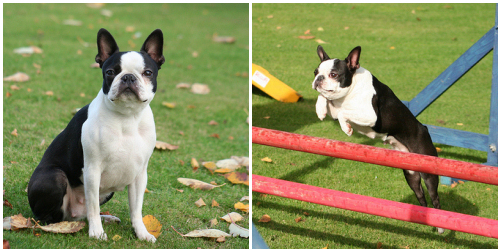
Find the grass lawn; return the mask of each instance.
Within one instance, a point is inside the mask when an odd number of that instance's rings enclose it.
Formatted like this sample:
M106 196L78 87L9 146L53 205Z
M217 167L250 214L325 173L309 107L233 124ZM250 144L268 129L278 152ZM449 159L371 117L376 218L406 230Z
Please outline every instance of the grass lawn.
M100 27L108 29L115 38L122 51L139 50L147 36L157 27L163 30L165 43L164 48L165 63L159 72L157 94L151 105L154 113L158 140L181 146L176 151L154 151L148 166L148 191L144 197L143 215L153 214L163 225L162 233L155 244L139 241L134 234L129 217L127 192L117 192L112 200L101 207L101 211L108 211L122 219L122 224L103 225L109 239L118 234L122 239L103 241L88 238L88 226L77 233L66 235L41 232L38 238L29 230L15 232L3 231L3 239L8 240L11 248L249 248L249 239L229 237L224 244L203 238L182 238L170 226L184 234L194 230L210 228L209 220L217 218L219 222L214 228L227 232L229 224L218 218L234 210L234 204L249 193L248 185L232 185L222 175L213 175L203 167L193 172L190 162L193 157L200 162L226 159L232 156L249 156L249 127L246 122L249 108L248 91L248 73L249 50L249 4L107 4L100 8L91 8L84 4L4 4L4 77L20 71L30 74L31 80L21 83L4 82L3 171L4 198L14 205L12 209L4 206L3 213L4 217L21 213L26 217L33 217L25 190L31 175L49 144L71 119L73 110L91 102L102 86L101 70L90 67L97 53L96 36ZM208 191L194 190L177 182L178 177L193 178L207 182L228 183L224 186ZM177 89L176 84L183 83L207 83L211 92L206 95L196 95L185 89ZM43 48L43 53L25 57L13 53L13 49L31 45ZM234 44L217 43L212 41L213 34L237 38ZM249 215L238 210L245 217L238 225L249 228ZM81 21L81 26L63 25L68 18ZM201 197L209 205L199 208L193 203ZM174 108L165 107L162 102L176 103ZM100 14L103 9L111 11L111 17ZM213 199L221 205L215 208L210 205ZM219 122L215 127L207 124L212 120ZM11 85L16 85L20 90L13 89ZM10 133L17 129L17 136Z
M372 140L359 134L348 137L342 132L338 123L330 118L320 122L315 113L317 93L311 87L314 70L320 62L316 53L317 39L327 42L322 45L331 58L345 58L351 49L358 45L362 46L360 64L393 90L400 99L409 101L473 44L495 25L495 4L252 4L252 62L259 65L303 95L303 99L296 103L279 103L254 87L252 97L252 125L296 133L382 147L387 147L379 140ZM448 230L440 236L435 228L278 197L253 193L252 220L270 248L459 248L498 248L498 240ZM417 199L406 183L402 170L252 144L252 173L321 187L418 205ZM488 130L492 59L492 52L418 117L422 123L487 134ZM454 187L440 185L439 192L442 209L494 219L498 219L498 187L489 185L467 182ZM479 163L486 162L487 153L443 145L435 145L442 148L441 157ZM257 222L265 213L271 217L271 223ZM315 39L306 40L297 38L308 31ZM272 163L260 161L265 157L272 158ZM302 217L305 221L295 222L297 217Z

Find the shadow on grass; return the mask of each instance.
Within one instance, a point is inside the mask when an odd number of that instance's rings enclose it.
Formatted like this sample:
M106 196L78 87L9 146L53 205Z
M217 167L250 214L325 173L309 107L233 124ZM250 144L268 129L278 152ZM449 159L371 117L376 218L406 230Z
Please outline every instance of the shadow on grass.
M476 249L497 248L496 244L490 244L478 242L472 240L456 239L456 231L446 230L444 234L440 236L434 228L432 232L426 232L393 225L388 223L371 221L338 214L334 214L326 212L308 211L310 217L326 218L332 221L353 225L361 226L372 229L398 234L404 236L409 235L423 239L428 240L438 241L442 242L444 239L448 243L454 245L458 248L462 247ZM264 227L273 230L286 233L320 239L325 239L332 240L336 243L343 245L348 245L357 248L376 248L376 244L332 233L328 233L303 227L297 227L279 223L275 221L267 223L258 223L256 218L253 223L260 227ZM274 202L264 201L258 198L254 199L254 204L261 202L260 208L273 209L277 211L285 211L294 215L298 211L302 211L301 207L297 207ZM448 195L444 195L445 199L450 199L457 198L458 195L452 194ZM384 248L401 248L401 246L391 245L384 244ZM272 248L272 239L268 243Z
M299 169L296 169L280 177L276 177L279 179L295 182L302 183L301 177L303 177L310 173L313 173L318 169L331 167L336 159L337 158L330 157L321 161L315 162L315 163L308 166L303 167ZM308 183L303 183L306 184Z

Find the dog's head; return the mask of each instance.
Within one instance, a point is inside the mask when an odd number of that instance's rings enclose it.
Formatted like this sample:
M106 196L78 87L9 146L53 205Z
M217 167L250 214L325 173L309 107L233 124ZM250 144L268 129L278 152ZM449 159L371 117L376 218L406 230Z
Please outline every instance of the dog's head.
M163 49L163 36L162 31L158 29L152 32L145 41L140 51L120 52L116 42L112 35L106 29L100 29L97 36L98 53L95 59L102 69L103 79L102 91L111 102L120 105L124 103L135 105L134 103L141 103L148 104L154 97L157 87L157 80L158 71L165 60L162 53Z
M352 78L356 71L360 67L359 60L361 50L360 46L354 48L344 60L336 59L330 59L320 44L317 49L317 53L321 61L314 73L315 74L315 78L312 84L312 88L316 90L329 100L333 100L341 98L347 94L352 82Z

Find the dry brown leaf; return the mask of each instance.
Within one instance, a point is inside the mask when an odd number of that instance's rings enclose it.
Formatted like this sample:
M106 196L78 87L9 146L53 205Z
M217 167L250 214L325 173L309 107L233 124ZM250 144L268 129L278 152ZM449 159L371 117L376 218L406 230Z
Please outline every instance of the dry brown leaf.
M195 94L208 94L210 91L210 87L209 89L208 85L199 83L195 83L191 85L191 92Z
M3 242L3 249L10 249L10 246L9 241L8 241L4 239Z
M58 233L73 233L77 232L83 228L87 224L83 221L70 221L72 222L66 221L62 221L64 222L55 223L44 226L36 225L35 227L43 230L47 232Z
M220 173L228 173L234 171L234 170L226 168L221 168L223 169L217 169L213 172Z
M187 83L180 83L176 85L176 88L183 89L187 89L191 87L191 84Z
M164 142L160 141L156 141L155 148L159 150L175 150L179 148L179 146L178 145L174 145Z
M3 203L3 205L11 208L12 209L13 209L13 205L7 200L5 199Z
M215 126L219 124L214 120L211 120L208 124L209 125L214 125Z
M162 101L162 105L167 107L170 108L175 108L176 104L177 103L163 102Z
M216 162L216 166L221 169L224 168L235 170L240 168L242 166L234 159L223 159L225 160L220 160Z
M161 233L162 224L152 215L147 215L143 217L143 222L146 227L147 231L151 234L157 239Z
M16 85L12 85L11 84L10 89L14 91L16 90L20 90L20 87Z
M310 34L310 29L309 29L304 32L305 35Z
M212 207L219 207L219 203L213 199L212 202Z
M202 198L201 198L195 202L195 205L198 207L206 206L206 205Z
M264 215L260 218L258 222L262 222L266 223L271 221L271 217L268 215L266 214Z
M214 172L217 168L215 163L213 162L203 162L202 165L206 168L213 174Z
M381 249L382 247L382 243L381 242L377 242L377 249Z
M213 134L211 134L210 137L213 137L219 139L220 138L219 134L215 133Z
M222 236L227 237L232 236L220 230L214 229L204 229L202 230L194 230L182 236L187 237L203 237L214 238L218 238Z
M216 241L221 243L226 241L226 240L225 236L221 236L217 238Z
M14 129L11 133L11 135L13 135L17 137L18 135L17 129Z
M181 193L183 193L185 191L181 189L177 189L175 190Z
M53 96L54 95L53 91L47 91L43 93L48 96Z
M5 81L21 82L25 82L29 80L30 78L26 73L20 72L18 72L14 74L6 77L2 79Z
M296 221L297 223L305 220L301 217L299 217L295 219L295 223Z
M223 186L226 184L218 185L214 185L200 181L195 179L183 178L178 178L177 180L181 183L194 189L209 190L213 189L214 188Z
M194 158L192 158L191 161L191 165L194 171L195 171L199 168L199 164L197 160Z
M210 227L212 227L218 224L218 222L216 218L213 218L215 219L210 220Z
M306 40L313 39L316 37L314 36L298 36L297 38Z
M266 158L262 158L261 161L267 162L269 163L273 162L271 161L273 160L268 157L264 157Z
M239 226L233 223L231 223L231 225L229 227L230 234L234 237L239 236L244 238L248 238L249 236L249 230L245 228Z
M249 183L248 174L239 172L232 172L224 175L224 177L234 184L242 184L249 185Z
M227 214L224 216L220 218L224 220L227 222L231 223L243 220L244 218L243 216L236 212L232 212Z
M235 209L238 209L244 212L248 212L249 210L249 204L246 204L246 205L240 202L237 202L234 206Z
M6 97L8 98L12 96L13 95L9 92L6 92Z
M213 34L212 41L219 43L232 43L236 42L236 38L235 37L227 36L218 36L217 34Z

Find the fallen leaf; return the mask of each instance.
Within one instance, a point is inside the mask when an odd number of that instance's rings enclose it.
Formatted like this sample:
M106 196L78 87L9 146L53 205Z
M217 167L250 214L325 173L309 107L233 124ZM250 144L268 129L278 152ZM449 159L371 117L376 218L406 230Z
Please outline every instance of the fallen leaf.
M219 203L213 199L212 202L212 207L219 207Z
M234 159L224 159L216 162L217 169L218 168L224 168L234 170L238 169L242 166Z
M17 137L18 135L17 129L14 129L11 133L11 135L13 135Z
M234 170L226 168L220 168L222 169L217 169L213 172L220 173L228 173L234 171Z
M249 185L248 173L235 172L231 172L224 175L224 177L234 184L242 184Z
M100 8L104 6L106 4L104 3L87 3L86 6L92 8Z
M265 119L270 119L270 116L264 116L266 117L262 117Z
M166 102L162 102L162 105L167 107L170 108L175 108L176 104L174 103Z
M216 121L212 120L207 124L210 125L218 125L218 123Z
M318 27L317 30L319 31L323 31L325 30L321 27Z
M83 228L87 224L83 221L70 221L72 222L66 221L62 221L62 222L50 224L45 226L36 225L35 227L43 230L47 232L58 233L73 233L77 232Z
M43 50L41 48L34 46L31 46L27 47L22 47L14 49L14 51L13 52L17 54L24 54L22 55L29 54L39 54L43 53Z
M104 10L101 10L101 15L108 17L111 17L113 13L112 12L112 11L106 9L102 9Z
M304 215L309 216L309 213L307 212L303 212Z
M219 134L215 133L213 134L211 134L210 137L213 137L219 139L220 138Z
M390 49L393 50L396 48L393 46L391 46Z
M187 89L191 87L191 84L185 83L180 83L176 85L176 88L182 89L184 89L182 88Z
M328 249L329 245L328 243L324 248L321 249Z
M456 123L456 125L461 126L465 125L462 123Z
M134 32L135 31L135 27L133 26L127 26L125 29L126 32Z
M206 206L206 205L202 198L201 198L195 202L195 205L198 207Z
M242 201L249 201L249 196L244 196L239 200Z
M4 81L21 82L25 82L29 80L30 79L28 75L26 73L20 72L18 72L14 74L3 78Z
M304 32L305 35L310 34L310 29L309 29Z
M377 249L381 249L382 247L382 243L381 242L377 242Z
M301 217L299 217L295 219L296 224L297 223L305 220Z
M269 19L271 19L275 16L271 15L268 15L267 18Z
M183 193L185 191L181 189L177 189L175 190L181 193Z
M13 95L9 92L6 92L6 97L8 98L12 96Z
M464 184L465 182L461 180L458 180L459 185L460 184Z
M246 205L240 202L237 202L234 206L235 209L238 209L244 212L248 212L249 210L249 204L246 204Z
M185 162L183 160L179 159L179 164L180 162L181 166L184 166Z
M436 150L438 153L443 151L442 150L442 149L438 147L436 147Z
M3 205L11 208L12 209L13 209L13 205L7 200L5 199L3 203Z
M143 222L146 227L147 231L151 234L157 239L161 233L162 224L152 215L147 215L142 218Z
M193 169L193 171L195 171L199 168L199 164L197 160L194 158L192 158L191 161L191 165Z
M210 220L210 227L212 227L218 224L218 222L216 218L213 218L215 219Z
M266 158L262 158L261 161L267 162L269 163L273 162L271 161L273 160L268 157L264 157Z
M328 43L320 39L316 39L315 41L320 44L323 44Z
M82 21L78 20L70 19L65 20L63 21L63 25L77 26L81 26L82 25Z
M187 108L193 109L197 107L193 105L189 105L188 104Z
M22 216L22 214L17 214L19 215L16 215L4 218L4 229L6 226L6 222L7 220L10 225L10 229L8 230L17 230L27 228L32 228L31 220L27 219Z
M206 168L213 174L214 172L217 168L216 164L213 162L203 162L202 165Z
M226 240L225 236L221 236L217 238L216 241L221 243L226 241Z
M179 148L180 147L176 145L172 145L168 143L160 141L156 141L155 146L156 149L161 150L175 150Z
M214 185L218 185L217 184L215 181L211 181L210 184Z
M232 212L227 214L220 218L227 222L231 223L243 220L244 218L243 216L236 212Z
M210 87L209 89L208 85L199 83L195 83L191 85L191 92L195 94L208 94L210 91Z
M113 242L114 241L117 241L121 239L122 237L118 235L116 235L112 237Z
M345 29L343 30L348 30L350 28L347 26L343 28Z
M47 91L43 93L48 96L53 96L54 95L53 91Z
M218 36L217 34L213 34L212 39L212 41L219 43L232 43L236 42L236 38L231 36Z
M299 36L296 38L307 40L313 39L316 37L314 36Z
M213 189L214 188L223 186L226 184L218 185L214 185L200 181L195 179L183 178L178 178L177 180L181 183L194 189L209 190Z
M231 156L231 159L234 159L239 165L244 166L249 166L249 157L242 156L242 157L235 156Z
M271 217L268 215L266 214L264 215L260 218L258 222L261 222L266 223L271 221Z
M204 229L202 230L195 230L183 235L185 237L203 237L214 238L218 238L222 236L227 237L232 236L220 230L216 229Z
M239 236L244 238L248 238L249 236L249 230L239 226L233 223L231 223L231 224L229 227L229 233L234 237Z
M9 241L8 241L4 239L3 242L3 249L10 249L10 246Z

